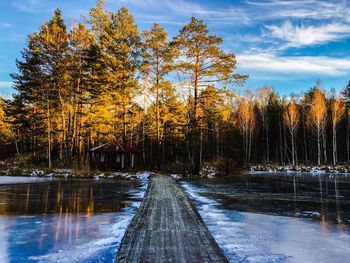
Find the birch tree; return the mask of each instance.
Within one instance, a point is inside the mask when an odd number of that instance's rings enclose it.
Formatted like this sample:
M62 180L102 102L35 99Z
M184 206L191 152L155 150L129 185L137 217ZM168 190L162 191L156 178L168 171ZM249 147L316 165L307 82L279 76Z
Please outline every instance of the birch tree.
M254 109L254 105L252 101L248 101L246 98L241 98L238 105L237 115L237 119L240 130L243 137L243 142L244 162L245 164L249 164L251 159L251 154L253 135L256 123L254 122L256 121Z
M269 141L269 116L267 111L267 107L269 100L270 97L273 91L270 87L265 86L258 90L257 94L258 100L258 104L262 119L263 130L263 134L265 137L265 147L266 151L265 155L265 159L268 163L270 160L270 155L269 150L270 146Z
M316 136L317 140L317 164L320 165L321 163L321 142L322 138L321 137L325 128L326 125L327 113L326 101L324 92L322 91L320 87L316 87L314 91L313 91L310 108L308 114L308 125L309 127L313 132Z
M340 122L344 115L345 111L345 106L342 97L338 96L340 97L334 99L331 104L331 113L332 133L332 143L333 147L332 151L333 159L333 164L336 165L337 163L337 131L339 122Z
M285 110L283 115L285 124L287 127L290 134L291 140L291 145L292 151L291 149L292 157L292 164L295 165L295 137L297 133L297 129L299 124L299 114L298 107L295 101L293 99L287 106Z

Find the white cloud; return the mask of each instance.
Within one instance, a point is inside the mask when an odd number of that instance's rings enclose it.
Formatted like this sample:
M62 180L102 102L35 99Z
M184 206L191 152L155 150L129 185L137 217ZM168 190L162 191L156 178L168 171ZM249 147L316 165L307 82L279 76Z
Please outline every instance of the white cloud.
M7 22L0 22L0 28L9 28L13 27L13 25Z
M313 19L317 20L332 19L350 20L348 15L350 11L349 2L345 0L338 1L316 0L264 0L260 1L245 1L245 3L253 9L257 7L263 12L257 13L257 18L261 20L268 19Z
M263 54L242 54L237 56L238 68L249 74L249 70L254 71L271 72L285 74L295 73L300 74L321 74L327 76L338 76L345 75L350 73L350 58L336 58L321 56L300 56L296 57L288 56L277 56L270 54L269 55Z
M163 17L166 22L176 24L182 24L188 21L184 21L184 18L189 18L190 16L194 16L204 20L209 23L214 24L231 24L235 23L242 24L247 24L251 23L251 19L245 9L239 7L233 6L229 6L226 8L215 8L211 7L201 4L183 0L174 1L172 0L164 0L160 1L154 0L122 0L121 2L127 6L131 6L140 10L138 11L142 11L141 16L146 12L157 12L161 14L165 14ZM153 21L145 21L148 22L155 22Z
M12 87L13 83L14 82L6 81L0 81L0 88L8 88Z
M280 25L270 25L265 27L269 30L268 37L271 37L279 39L283 42L286 42L285 47L298 47L326 43L331 41L335 41L341 39L350 35L350 26L345 24L338 23L334 23L326 24L318 26L310 25L312 26L304 26L303 24L297 25L293 25L289 20Z
M10 0L11 5L19 10L23 12L34 13L43 12L47 11L47 10L43 8L43 4L42 0Z

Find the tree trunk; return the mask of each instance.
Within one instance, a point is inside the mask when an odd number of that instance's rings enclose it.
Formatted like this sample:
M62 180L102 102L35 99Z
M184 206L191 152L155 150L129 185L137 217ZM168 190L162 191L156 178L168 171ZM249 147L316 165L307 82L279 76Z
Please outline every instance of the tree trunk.
M323 149L324 159L324 163L327 163L328 159L327 161L327 151L326 146L327 148L326 137L326 132L324 127L322 130L322 135Z
M47 130L48 147L48 153L47 151L48 157L48 166L50 170L52 168L51 157L51 122L50 117L51 119L50 112L50 106L49 99L47 99L47 126L48 132Z
M267 153L266 158L268 163L270 162L269 149L269 130L268 121L268 117L266 116L265 120L265 124L266 140L266 155Z
M294 167L295 163L295 155L294 150L295 152L294 147L294 136L293 131L291 135L292 150L292 163Z
M321 155L320 140L320 132L318 129L317 136L317 145L318 149L317 154L318 155L317 160L318 160L317 162L319 166L321 163Z
M337 161L337 150L336 135L336 128L333 124L333 141L332 139L333 145L333 165L336 165Z
M125 104L126 103L124 99L123 112L123 137L124 153L125 157L124 162L126 163L126 167L128 166L129 162L127 150L127 108Z
M283 164L283 149L282 134L281 119L280 117L279 120L279 148L280 160L280 164Z
M199 58L197 58L197 62L194 74L194 114L193 129L193 133L192 148L193 146L192 153L192 157L194 166L193 169L193 173L198 176L200 169L200 147L199 142L200 138L200 129L198 121L199 121L199 113L198 108L199 104L198 99L198 87L199 89L198 80L199 82L198 68Z
M347 152L347 162L350 162L350 137L349 139L350 133L349 135L350 131L350 117L348 112L347 117L347 123L346 136Z
M160 170L161 168L161 161L160 154L161 150L160 133L160 116L159 97L159 80L158 75L157 73L156 84L156 121L157 145L157 158L157 169ZM158 63L156 64L158 65ZM158 66L157 67L158 70Z
M305 113L303 112L303 129L304 145L305 160L308 164L308 159L307 144L306 132L305 117Z
M284 149L283 154L283 164L286 164L284 163L290 161L286 159L289 157L287 155L287 147L288 147L287 143L286 132L286 128L284 124L283 125L283 151Z

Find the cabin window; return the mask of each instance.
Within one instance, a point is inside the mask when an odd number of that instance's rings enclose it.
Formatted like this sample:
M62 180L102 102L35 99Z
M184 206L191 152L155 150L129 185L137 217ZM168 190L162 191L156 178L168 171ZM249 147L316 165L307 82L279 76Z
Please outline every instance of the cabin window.
M116 161L117 163L121 162L121 158L120 153L116 153Z

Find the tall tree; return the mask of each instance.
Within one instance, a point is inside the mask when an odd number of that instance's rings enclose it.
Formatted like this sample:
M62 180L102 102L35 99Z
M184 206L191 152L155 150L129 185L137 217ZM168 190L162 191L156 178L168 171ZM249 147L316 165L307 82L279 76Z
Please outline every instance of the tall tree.
M69 78L71 93L66 104L69 104L68 110L67 129L66 155L71 158L75 149L77 149L78 161L80 160L82 153L82 139L83 129L84 109L84 105L91 104L91 87L90 83L91 71L91 66L89 62L91 49L94 44L95 45L91 31L87 29L83 24L80 23L71 29L69 36Z
M32 106L27 108L30 115L34 113L38 116L34 117L36 121L45 120L46 124L47 144L47 155L49 168L52 168L52 158L53 126L59 114L62 118L61 122L56 122L55 126L60 126L62 137L64 137L64 101L69 90L67 86L67 65L68 35L66 32L66 27L62 19L60 10L56 10L52 19L48 22L42 25L40 32L28 36L28 44L22 53L23 61L17 61L17 66L20 73L12 74L18 94L17 99L24 104L29 104ZM36 126L42 126L39 122Z
M142 55L143 57L143 63L142 70L145 77L145 81L149 86L149 90L155 101L155 114L156 130L157 152L156 150L157 158L157 168L160 169L162 159L160 157L162 139L161 141L161 123L160 108L162 88L167 87L164 78L172 69L174 59L176 54L167 39L167 33L159 24L155 23L151 29L143 32L143 36L144 42Z
M284 119L285 123L288 128L290 135L291 139L292 157L292 164L295 165L295 137L296 135L299 122L299 114L298 107L295 101L293 99L288 105L284 113Z
M92 26L93 33L97 44L94 49L96 60L96 69L93 77L96 81L99 87L96 95L102 99L107 99L107 101L100 100L101 105L110 102L113 104L114 118L113 125L115 130L114 133L115 137L121 136L124 144L128 144L127 136L132 124L129 118L132 113L133 99L137 93L138 88L137 75L136 75L140 65L140 36L133 17L125 7L120 8L116 13L112 13L104 9L104 0L98 0L95 8L91 9L90 14L89 22Z
M269 162L270 160L270 154L269 147L270 149L269 138L269 118L267 108L269 100L270 97L273 91L271 87L264 86L263 87L259 89L257 93L258 101L258 106L261 114L263 127L263 134L265 137L265 147L266 151L265 156L265 161Z
M177 65L179 70L189 76L190 82L193 89L193 106L192 129L192 144L193 152L192 157L194 166L193 169L194 174L198 174L200 169L200 160L199 149L200 133L198 124L199 118L199 88L205 86L212 82L229 82L235 80L242 80L246 77L238 74L233 74L233 72L236 67L236 59L234 54L226 53L219 47L222 42L222 39L214 35L210 35L207 26L204 22L192 17L191 22L183 27L178 36L175 37L174 41L175 45L180 52L180 54Z
M60 126L58 142L60 143L60 159L63 159L64 143L66 140L66 121L67 113L66 102L69 98L71 91L68 84L68 34L66 30L66 26L62 18L61 11L56 8L52 19L43 25L39 34L36 34L37 42L39 50L39 56L42 64L41 66L44 70L45 79L49 82L46 83L47 88L51 90L53 95L59 105L57 112L56 113L52 106L50 109L50 100L48 100L47 118L50 119L51 113L53 114L57 113L60 117L61 120L56 123ZM51 169L51 161L49 161L49 166ZM47 129L50 133L51 127ZM49 139L49 143L51 144L51 139ZM50 122L47 126L51 126Z
M13 133L10 121L11 116L10 118L6 112L6 108L8 107L7 103L8 104L1 96L0 98L0 142L5 143L3 142L7 142L13 137Z
M333 164L336 165L337 163L337 131L339 122L340 122L344 115L345 111L345 105L344 105L342 97L334 98L331 104L331 113L332 133L332 143L333 147L332 151L333 155Z
M343 97L344 95L344 99L346 107L346 141L347 159L348 163L350 160L350 81L349 81L346 86L344 90L342 92Z
M256 126L256 121L254 109L254 104L252 100L248 100L244 98L241 98L239 102L237 112L238 124L240 128L241 132L243 136L243 142L244 162L245 164L249 164L251 160L251 153L253 136L254 130Z
M313 92L312 97L310 108L308 114L308 124L309 126L315 134L317 138L317 164L320 165L321 163L321 144L320 144L322 139L321 137L323 133L326 123L327 111L325 95L324 93L318 85Z

